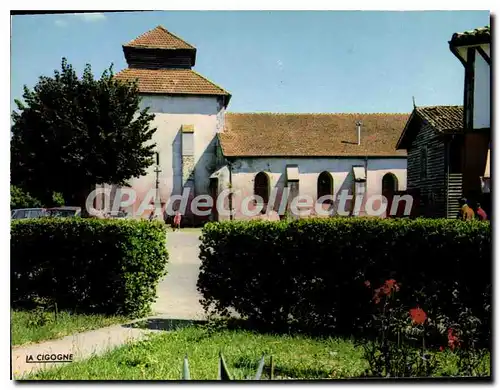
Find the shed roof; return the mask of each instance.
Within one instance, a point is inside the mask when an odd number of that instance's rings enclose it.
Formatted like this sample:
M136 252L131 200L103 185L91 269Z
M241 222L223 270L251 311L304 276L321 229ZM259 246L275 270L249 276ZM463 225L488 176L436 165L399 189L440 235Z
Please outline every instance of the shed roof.
M453 46L465 46L491 43L491 35L490 26L486 26L472 30L459 33L454 33L449 43Z
M422 120L429 124L435 131L445 134L458 134L463 133L464 114L462 106L454 105L447 106L431 106L415 107L405 126L397 143L397 149L406 149L415 135L415 133L417 126L413 126L414 120Z

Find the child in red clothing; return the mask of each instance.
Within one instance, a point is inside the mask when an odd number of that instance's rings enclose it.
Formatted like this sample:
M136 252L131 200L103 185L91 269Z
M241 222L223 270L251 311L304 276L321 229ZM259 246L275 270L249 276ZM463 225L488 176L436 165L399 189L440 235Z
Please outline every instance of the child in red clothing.
M174 217L173 224L173 231L177 230L175 229L180 229L181 223L181 213L178 211L177 211Z
M478 202L477 204L476 215L479 220L487 220L487 216L486 212L482 209L480 204Z

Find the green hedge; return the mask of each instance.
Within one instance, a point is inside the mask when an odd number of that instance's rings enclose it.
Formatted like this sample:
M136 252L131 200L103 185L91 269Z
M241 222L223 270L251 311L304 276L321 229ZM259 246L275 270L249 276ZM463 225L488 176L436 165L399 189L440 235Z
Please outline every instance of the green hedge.
M168 258L166 247L166 233L165 226L155 222L130 220L104 220L75 218L69 219L42 218L38 219L19 220L11 222L11 286L13 307L25 307L40 299L57 304L59 309L67 309L75 311L139 316L147 314L156 296L156 290L159 280L165 275Z
M302 220L290 222L227 222L206 224L203 230L200 258L202 262L198 285L204 308L223 315L231 308L254 322L275 329L294 325L303 329L322 331L326 329L351 332L367 324L371 315L373 289L381 285L385 280L393 278L402 286L398 296L409 307L419 305L435 318L445 315L452 322L466 308L470 308L482 321L483 331L489 331L491 313L488 307L491 297L491 228L488 222L425 219L332 218ZM372 289L366 287L365 281L370 281Z

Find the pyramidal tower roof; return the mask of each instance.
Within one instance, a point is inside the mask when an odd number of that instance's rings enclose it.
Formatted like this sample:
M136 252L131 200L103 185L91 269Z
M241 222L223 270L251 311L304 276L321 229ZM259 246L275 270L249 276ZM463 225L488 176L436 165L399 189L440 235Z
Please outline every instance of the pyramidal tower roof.
M124 47L139 48L161 49L172 50L180 49L195 50L195 47L193 46L174 34L170 32L161 26L158 26L153 29L148 31L124 45Z
M124 54L129 67L134 68L192 68L196 60L196 48L179 37L170 32L161 26L157 26L129 42L123 45Z
M148 31L122 46L124 54L128 67L115 75L116 80L134 81L138 83L139 92L143 94L193 96L216 96L226 108L231 97L230 93L191 69L195 64L197 49L193 46L160 25L153 29Z

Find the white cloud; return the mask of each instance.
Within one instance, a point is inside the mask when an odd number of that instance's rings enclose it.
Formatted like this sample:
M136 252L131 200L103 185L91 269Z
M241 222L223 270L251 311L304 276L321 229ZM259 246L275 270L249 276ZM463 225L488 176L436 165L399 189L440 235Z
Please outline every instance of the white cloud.
M86 22L95 22L102 21L106 20L106 16L102 13L81 13L83 14L79 14L75 15L77 16L81 19Z
M56 21L54 22L56 26L60 27L64 27L68 26L68 22L64 20L60 19L56 19L58 20L54 20Z

